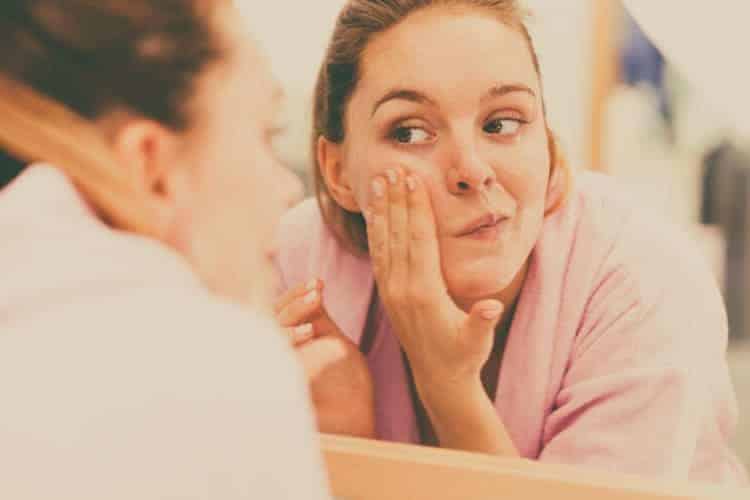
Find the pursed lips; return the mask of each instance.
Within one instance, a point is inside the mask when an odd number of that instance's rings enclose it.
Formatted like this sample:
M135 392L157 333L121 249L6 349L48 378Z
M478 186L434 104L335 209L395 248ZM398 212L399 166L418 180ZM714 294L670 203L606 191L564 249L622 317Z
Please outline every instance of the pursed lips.
M461 229L460 229L456 235L458 237L463 237L476 235L487 231L496 229L501 223L509 218L509 217L494 213L488 212L467 224Z

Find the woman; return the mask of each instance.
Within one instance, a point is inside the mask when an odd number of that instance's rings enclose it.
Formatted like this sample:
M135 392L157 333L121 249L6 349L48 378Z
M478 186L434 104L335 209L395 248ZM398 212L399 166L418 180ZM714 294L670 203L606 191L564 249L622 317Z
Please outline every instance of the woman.
M0 393L4 406L0 423L0 497L17 499L308 498L326 498L317 444L299 369L277 329L257 311L270 296L268 236L299 188L275 158L271 147L279 90L231 2L195 0L26 0L0 3L0 73L64 105L91 121L107 139L117 163L137 180L137 193L153 210L153 239L111 228L98 216L100 209L57 168L40 164L26 165L5 153L1 159L0 216L2 279L0 286ZM257 374L275 374L272 391Z
M351 0L340 15L317 83L313 133L318 205L307 202L289 213L282 224L278 262L287 290L276 306L279 321L290 330L311 379L312 396L322 430L610 469L622 472L733 483L746 481L744 472L728 445L736 420L735 401L724 358L727 333L721 298L705 265L684 239L624 195L608 179L581 174L573 183L546 122L538 61L518 3L511 0L401 0L390 2Z

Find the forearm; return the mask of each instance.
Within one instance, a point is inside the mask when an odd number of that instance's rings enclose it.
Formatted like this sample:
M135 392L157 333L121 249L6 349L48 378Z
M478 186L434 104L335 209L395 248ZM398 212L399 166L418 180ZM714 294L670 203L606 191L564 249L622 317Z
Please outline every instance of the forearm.
M519 455L502 421L484 390L481 383L478 379L450 387L446 387L434 382L421 384L417 380L417 388L425 408L442 447L509 457L518 457Z

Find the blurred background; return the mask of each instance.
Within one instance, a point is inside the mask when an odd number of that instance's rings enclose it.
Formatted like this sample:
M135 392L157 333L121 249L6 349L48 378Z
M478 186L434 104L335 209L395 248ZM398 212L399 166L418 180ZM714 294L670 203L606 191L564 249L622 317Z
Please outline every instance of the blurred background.
M707 90L700 76L717 77L719 81L739 83L732 75L694 67L702 46L705 64L730 60L731 53L708 53L704 43L691 53L685 50L664 54L655 46L668 47L660 37L667 30L679 30L685 1L640 1L643 8L662 9L648 39L642 30L647 28L637 0L626 0L628 8L619 0L526 0L533 15L530 23L540 56L550 120L575 168L596 170L614 176L644 202L686 229L708 260L723 291L729 315L731 340L729 357L742 415L735 448L750 467L750 306L750 233L750 122L750 116L717 97L716 89ZM283 157L308 183L310 114L312 89L327 39L343 0L319 0L297 3L291 13L287 3L267 3L260 14L255 8L250 20L255 35L271 55L272 64L288 95L282 120L287 129L277 145ZM691 34L696 43L719 35L728 17L726 10L720 22L705 24L705 29ZM745 106L750 105L750 95L744 94ZM740 7L742 0L731 4Z

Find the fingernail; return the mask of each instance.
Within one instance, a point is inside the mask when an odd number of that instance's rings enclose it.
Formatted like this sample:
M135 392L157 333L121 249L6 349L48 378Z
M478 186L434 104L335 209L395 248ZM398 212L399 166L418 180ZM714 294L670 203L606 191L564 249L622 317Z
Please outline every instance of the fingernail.
M306 286L306 290L311 291L316 290L317 288L318 283L317 279L313 279L309 281Z
M481 315L485 320L493 320L500 316L502 312L502 307L498 305L493 307L488 307L482 310Z
M396 185L398 178L398 177L395 171L391 170L386 170L386 175L390 184L392 185Z
M317 290L314 290L305 295L304 300L303 298L304 303L309 304L314 303L317 298L318 295Z
M385 189L383 184L379 179L375 179L372 183L372 188L374 193L377 198L381 198L383 197L385 193Z
M297 340L305 338L309 336L313 333L313 325L308 323L294 328L294 334Z
M416 179L412 176L408 176L406 179L406 184L409 191L414 192L416 189Z

